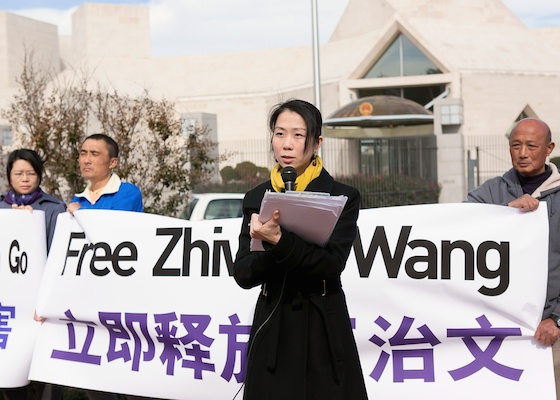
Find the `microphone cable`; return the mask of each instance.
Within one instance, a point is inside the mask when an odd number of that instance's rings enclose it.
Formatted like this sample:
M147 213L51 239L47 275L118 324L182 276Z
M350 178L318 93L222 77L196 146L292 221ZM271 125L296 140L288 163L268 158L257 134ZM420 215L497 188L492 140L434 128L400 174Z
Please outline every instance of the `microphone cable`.
M253 347L253 346L259 333L270 320L276 311L282 299L284 291L286 281L287 273L285 270L282 285L280 293L278 300L269 315L258 328L253 336L253 339L251 343L247 352L247 367ZM281 175L283 181L285 185L285 191L293 191L295 187L294 186L295 179L297 178L297 173L295 168L291 166L288 166L283 168ZM243 383L239 389L234 396L232 400L235 400L245 385L245 383L249 374L249 369L247 368L245 378Z
M253 339L249 348L247 352L247 366L248 368L248 364L253 346L259 333L270 320L276 311L279 306L283 296L286 280L287 272L285 272L284 275L281 289L279 298L269 315L258 328L253 336ZM246 368L246 373L245 378L243 383L234 396L232 400L235 400L241 391L243 389L249 373L249 369Z

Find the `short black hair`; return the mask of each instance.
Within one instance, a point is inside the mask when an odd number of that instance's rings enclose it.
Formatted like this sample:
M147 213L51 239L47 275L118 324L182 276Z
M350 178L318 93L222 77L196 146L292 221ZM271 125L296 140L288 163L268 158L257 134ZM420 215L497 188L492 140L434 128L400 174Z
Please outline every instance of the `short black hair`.
M119 147L116 141L111 137L105 134L101 133L95 133L85 138L84 142L89 139L96 140L101 140L105 142L108 150L109 156L111 158L118 158L119 152Z
M37 152L33 150L24 148L22 149L18 149L11 152L8 157L7 166L7 177L10 187L12 187L11 182L11 173L14 163L18 160L23 160L29 162L37 175L39 180L38 183L40 185L44 168L43 161Z
M305 151L314 144L318 143L320 137L322 132L322 117L320 111L312 104L306 101L298 99L290 99L282 103L276 105L271 111L269 119L269 127L272 133L273 132L279 115L284 111L288 110L296 113L302 117L306 125L306 134Z

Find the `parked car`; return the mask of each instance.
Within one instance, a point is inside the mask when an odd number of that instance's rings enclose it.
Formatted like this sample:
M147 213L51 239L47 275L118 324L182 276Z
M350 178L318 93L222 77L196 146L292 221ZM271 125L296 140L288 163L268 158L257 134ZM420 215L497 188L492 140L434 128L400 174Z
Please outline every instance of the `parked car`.
M204 194L193 194L188 203L180 218L193 221L229 218L237 218L242 217L242 204L244 193L206 193Z

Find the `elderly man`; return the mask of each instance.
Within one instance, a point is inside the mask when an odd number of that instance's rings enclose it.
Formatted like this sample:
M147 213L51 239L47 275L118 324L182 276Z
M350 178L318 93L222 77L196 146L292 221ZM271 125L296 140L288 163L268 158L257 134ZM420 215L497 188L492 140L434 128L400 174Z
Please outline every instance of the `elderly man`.
M542 317L534 336L543 345L548 346L552 345L553 353L557 399L560 395L560 343L557 339L560 335L560 174L555 164L545 162L555 146L551 139L551 132L546 122L533 118L527 118L518 122L512 129L509 140L510 154L513 167L502 176L488 180L482 185L468 194L468 202L488 203L504 205L517 208L523 211L533 211L539 206L539 201L545 201L548 208L549 228L548 283L546 300Z
M81 147L79 157L79 164L82 177L88 180L88 184L83 192L75 195L67 210L71 213L80 208L89 209L107 209L143 212L142 196L138 187L130 183L122 182L118 176L111 171L118 165L119 148L115 140L104 134L93 134L85 139Z

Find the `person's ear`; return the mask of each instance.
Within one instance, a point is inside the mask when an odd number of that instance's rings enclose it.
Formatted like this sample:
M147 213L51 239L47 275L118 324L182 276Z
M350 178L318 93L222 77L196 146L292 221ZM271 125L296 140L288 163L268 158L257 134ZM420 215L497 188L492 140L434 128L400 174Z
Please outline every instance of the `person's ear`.
M112 170L117 167L118 163L118 158L114 157L110 160L109 168Z
M550 142L548 145L548 147L547 156L551 156L550 155L554 149L555 148L555 144L554 142Z
M317 143L315 147L315 151L313 152L318 153L319 150L322 144L323 138L322 136L319 136Z

